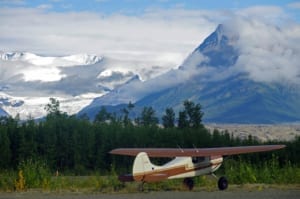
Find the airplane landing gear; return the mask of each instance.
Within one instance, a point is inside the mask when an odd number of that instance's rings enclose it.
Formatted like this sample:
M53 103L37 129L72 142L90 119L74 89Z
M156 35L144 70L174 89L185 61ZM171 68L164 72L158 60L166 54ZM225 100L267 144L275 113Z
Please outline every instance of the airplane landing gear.
M183 183L185 186L186 187L190 190L192 190L194 186L194 182L192 178L185 178L183 181Z
M219 190L223 191L224 190L228 188L228 179L227 181L226 177L220 177L218 181L218 186Z
M143 180L138 186L138 191L140 192L144 192L144 186L145 182Z

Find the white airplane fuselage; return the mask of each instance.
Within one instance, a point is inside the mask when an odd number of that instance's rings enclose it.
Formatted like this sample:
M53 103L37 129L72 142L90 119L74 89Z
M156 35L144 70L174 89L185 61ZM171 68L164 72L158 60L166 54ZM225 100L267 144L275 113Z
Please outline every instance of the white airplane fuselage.
M149 158L146 153L142 152L136 156L133 167L133 178L135 181L150 182L160 181L166 179L187 178L202 175L210 174L216 171L221 165L223 161L222 156L202 157L177 157L164 165L160 166L155 165L151 163Z

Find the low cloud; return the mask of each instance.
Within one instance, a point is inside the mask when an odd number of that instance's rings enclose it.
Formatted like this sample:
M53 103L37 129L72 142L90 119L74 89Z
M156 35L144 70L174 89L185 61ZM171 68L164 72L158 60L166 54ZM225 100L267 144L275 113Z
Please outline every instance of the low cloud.
M269 82L287 80L300 85L300 65L299 61L300 53L300 25L291 23L280 26L251 18L236 18L232 21L230 21L228 25L233 29L238 31L239 39L236 45L239 51L239 57L235 66L234 66L237 70L248 73L250 78L256 81L264 81Z

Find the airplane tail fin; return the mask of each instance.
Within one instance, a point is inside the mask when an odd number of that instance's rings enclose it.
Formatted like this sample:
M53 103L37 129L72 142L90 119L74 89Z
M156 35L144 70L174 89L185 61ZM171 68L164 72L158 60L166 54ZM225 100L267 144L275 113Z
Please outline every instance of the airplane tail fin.
M136 157L134 161L133 170L133 172L132 173L136 181L143 181L144 176L148 173L152 171L157 167L151 163L149 158L146 152L140 152Z

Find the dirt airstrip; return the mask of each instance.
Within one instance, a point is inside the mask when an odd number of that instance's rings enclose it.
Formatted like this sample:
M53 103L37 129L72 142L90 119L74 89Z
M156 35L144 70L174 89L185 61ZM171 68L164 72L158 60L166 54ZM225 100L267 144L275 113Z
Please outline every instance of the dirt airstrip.
M217 198L228 199L283 199L300 199L300 189L279 189L269 188L271 189L258 190L254 190L236 189L234 190L230 189L226 191L194 191L196 192L180 191L151 192L137 193L113 193L109 194L95 193L70 193L72 192L64 193L54 193L36 192L32 191L21 193L0 193L0 199L21 199L19 198L30 199L32 198L37 199L76 199L128 199L126 198L135 199L153 199L151 198L160 199L193 199L198 198L213 199Z

